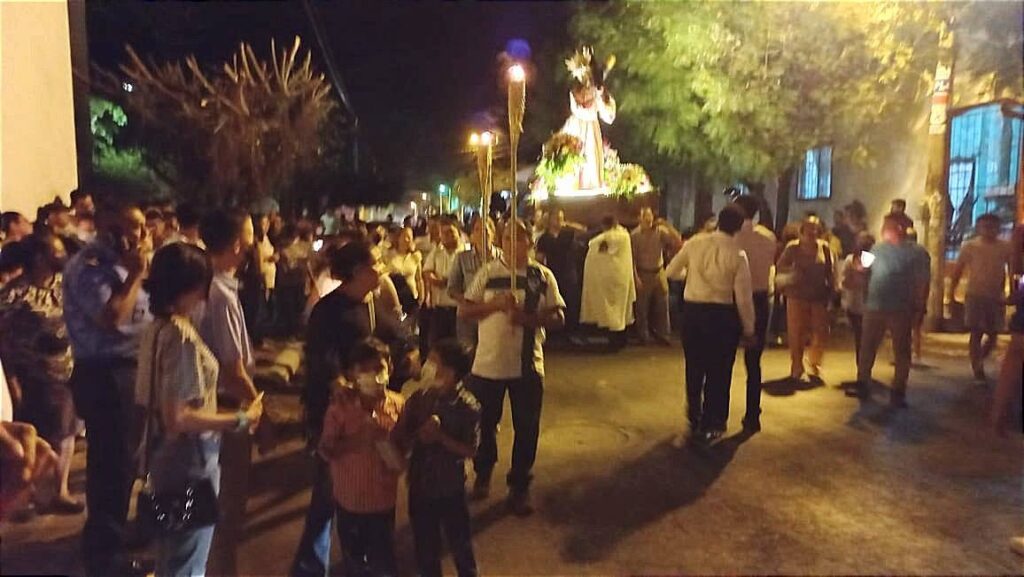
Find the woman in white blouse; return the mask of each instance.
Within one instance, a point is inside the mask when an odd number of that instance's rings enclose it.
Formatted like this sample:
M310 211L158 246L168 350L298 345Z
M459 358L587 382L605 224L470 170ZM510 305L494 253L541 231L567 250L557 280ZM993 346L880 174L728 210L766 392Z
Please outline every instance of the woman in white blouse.
M395 248L387 255L386 262L389 273L401 275L405 279L412 296L422 306L425 295L422 267L422 254L415 249L413 231L410 227L406 227L398 231L395 242Z

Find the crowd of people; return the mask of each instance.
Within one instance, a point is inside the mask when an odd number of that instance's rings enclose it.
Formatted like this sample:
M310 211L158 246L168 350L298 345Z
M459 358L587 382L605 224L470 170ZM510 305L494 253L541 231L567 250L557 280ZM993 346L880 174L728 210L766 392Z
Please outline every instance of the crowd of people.
M514 438L506 480L508 511L523 517L533 513L531 493L543 405L547 332L573 347L603 337L610 349L672 343L671 286L679 286L682 303L678 323L685 360L687 443L712 444L726 432L733 365L739 347L745 348L746 392L744 431L761 430L762 351L783 334L790 352L789 381L824 383L823 358L836 310L843 310L854 335L857 377L846 393L863 399L873 395L872 370L885 335L890 333L896 370L888 401L896 409L907 408L907 383L921 328L933 269L900 200L884 218L878 242L868 231L863 207L856 202L837 214L831 231L813 214L777 234L756 221L763 203L739 194L708 223L684 235L645 206L631 232L610 215L591 231L555 208L522 221L478 216L467 222L452 215L370 225L331 210L317 221L220 209L201 214L190 206L96 203L89 192L74 191L69 207L58 200L40 209L34 222L16 212L0 215L0 369L13 406L3 409L3 517L29 505L40 512L87 513L81 550L87 575L131 574L141 568L128 552L141 536L127 519L136 480L154 507L157 575L238 574L235 553L242 536L253 444L265 450L270 428L254 378L255 350L265 338L304 338L302 400L315 484L291 570L292 575L327 575L333 532L340 542L346 575L394 575L396 566L393 538L399 478L405 474L416 564L421 575L441 575L442 533L460 576L478 575L467 500L488 500L499 457L496 437L507 394L510 400ZM987 214L978 220L977 235L963 246L953 271L950 299L965 276L971 365L979 381L1006 316L1006 284L1020 268L1023 236L1001 241L999 218ZM1005 431L1024 358L1024 291L1011 287L1018 308L1009 327L1013 336L999 377L992 423ZM86 504L72 497L67 483L76 440L87 433ZM468 461L475 474L467 492Z

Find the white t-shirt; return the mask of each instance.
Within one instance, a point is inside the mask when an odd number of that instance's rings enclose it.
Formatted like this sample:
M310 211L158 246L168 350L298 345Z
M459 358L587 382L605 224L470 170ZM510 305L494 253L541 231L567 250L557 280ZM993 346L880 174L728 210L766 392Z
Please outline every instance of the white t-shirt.
M267 290L274 290L276 283L276 275L277 265L272 259L275 253L274 247L267 236L264 236L263 241L256 243L259 255L262 262L261 268Z
M423 264L423 271L433 271L446 282L459 253L459 247L451 251L447 251L443 246L438 245L426 258ZM457 307L457 302L448 295L446 284L438 287L432 287L428 290L429 296L428 307L448 307L453 308Z
M524 331L528 329L512 323L507 313L496 312L478 322L478 341L472 374L486 379L503 380L523 377ZM547 267L531 261L526 269L518 270L516 296L519 302L526 302L527 283L534 283L530 292L539 295L536 310L541 311L555 307L564 309L566 304L559 292L556 279ZM496 260L490 262L480 269L470 284L465 294L466 299L475 302L489 302L497 295L510 290L510 272L504 263ZM533 368L540 377L544 376L543 346L546 336L543 328L533 329L532 350Z
M402 254L395 252L391 252L388 257L387 262L388 271L392 274L398 274L404 277L414 298L419 298L419 291L416 280L421 275L422 261L421 253L415 251Z

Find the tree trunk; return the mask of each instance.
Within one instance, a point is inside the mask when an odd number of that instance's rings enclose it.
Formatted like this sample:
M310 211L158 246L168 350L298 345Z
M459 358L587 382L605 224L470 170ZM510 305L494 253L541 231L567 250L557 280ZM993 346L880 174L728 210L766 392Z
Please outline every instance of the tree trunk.
M778 193L777 211L775 223L775 231L780 237L788 221L789 217L789 205L790 195L796 171L793 167L785 169L778 178Z
M927 149L928 166L925 201L928 209L927 240L926 248L931 258L931 280L927 305L925 323L926 330L934 332L943 330L945 315L945 300L946 240L950 217L947 175L947 148L948 112L953 86L954 51L952 30L944 28L939 41L940 60L936 66L935 82L932 94Z
M706 177L701 176L697 176L695 184L694 215L694 226L697 231L701 230L706 222L714 215L712 186Z
M765 186L764 182L759 181L757 182L747 182L746 185L752 196L759 201L758 223L770 229L774 228L774 222L772 210L765 196Z

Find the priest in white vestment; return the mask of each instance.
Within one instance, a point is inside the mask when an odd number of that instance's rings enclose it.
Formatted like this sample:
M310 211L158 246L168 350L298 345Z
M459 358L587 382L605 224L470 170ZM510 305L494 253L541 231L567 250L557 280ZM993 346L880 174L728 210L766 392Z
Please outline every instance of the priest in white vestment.
M605 230L590 241L585 263L580 322L594 325L612 332L621 332L634 322L633 305L636 299L636 291L630 233L609 216L603 223Z

